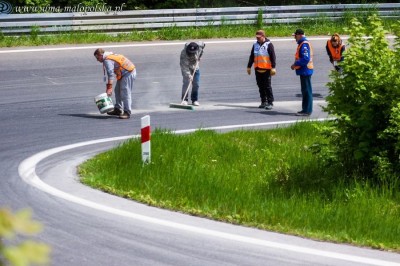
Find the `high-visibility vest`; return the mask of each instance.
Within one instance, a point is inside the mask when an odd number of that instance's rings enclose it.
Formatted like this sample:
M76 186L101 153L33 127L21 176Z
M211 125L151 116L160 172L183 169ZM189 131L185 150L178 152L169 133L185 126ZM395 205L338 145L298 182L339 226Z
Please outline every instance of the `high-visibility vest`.
M267 49L270 42L266 42L261 45L257 42L255 42L254 45L254 68L267 69L272 69L272 65L271 63L269 54Z
M327 44L328 48L332 57L333 61L340 61L342 56L342 50L343 44L338 45L340 46L334 47L333 47L332 43L328 39Z
M313 69L313 50L310 43L307 41L303 41L303 42L299 44L296 51L295 58L296 61L300 59L300 49L302 45L302 44L307 43L309 45L310 49L310 60L307 65L308 70L309 69ZM295 69L299 69L302 67L300 66L295 66Z
M134 70L135 69L135 65L128 59L125 56L117 54L110 54L104 59L109 59L114 61L118 63L119 64L119 68L114 68L114 72L116 75L116 79L119 80L122 78L122 70L125 70L130 72Z

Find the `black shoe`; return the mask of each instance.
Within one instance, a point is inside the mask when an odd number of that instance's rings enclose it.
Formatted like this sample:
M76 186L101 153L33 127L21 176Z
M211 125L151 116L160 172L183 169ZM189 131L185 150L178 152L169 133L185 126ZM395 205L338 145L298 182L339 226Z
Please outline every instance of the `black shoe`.
M262 108L263 109L267 106L267 102L262 102L261 105L260 104L258 108Z
M118 116L122 114L122 111L120 109L116 108L115 108L111 111L107 112L108 115L111 115Z
M125 112L119 115L120 120L121 119L129 119L130 118L130 114L127 112Z
M301 111L300 111L296 113L296 116L310 116L311 114L312 113L308 113Z

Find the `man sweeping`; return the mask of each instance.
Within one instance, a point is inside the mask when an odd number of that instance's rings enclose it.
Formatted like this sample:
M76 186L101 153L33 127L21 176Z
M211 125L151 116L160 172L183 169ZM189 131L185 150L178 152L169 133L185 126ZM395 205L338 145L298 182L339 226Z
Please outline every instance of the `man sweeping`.
M105 52L103 48L99 48L95 50L94 55L99 62L103 63L104 76L107 72L107 79L105 75L105 80L107 81L106 88L106 92L108 96L111 96L113 91L113 83L116 79L116 84L114 89L115 93L115 103L114 110L107 112L108 115L112 115L117 116L121 119L129 119L131 114L131 107L132 101L131 96L134 83L136 76L136 69L134 64L128 59L124 56L119 54L115 54L112 52Z
M188 105L188 90L191 81L192 83L191 97L192 105L199 106L198 97L200 77L200 70L198 62L202 56L205 45L204 42L191 42L185 44L180 56L180 65L183 78L182 93L182 105Z

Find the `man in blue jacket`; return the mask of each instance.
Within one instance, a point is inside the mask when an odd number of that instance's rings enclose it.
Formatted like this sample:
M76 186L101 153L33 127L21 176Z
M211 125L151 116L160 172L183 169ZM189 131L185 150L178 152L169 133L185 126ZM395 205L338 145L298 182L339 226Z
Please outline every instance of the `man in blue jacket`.
M302 97L302 110L295 115L302 116L310 116L313 110L313 99L312 90L311 77L313 73L313 51L310 43L306 38L303 29L298 29L291 35L295 37L295 39L298 45L295 56L295 60L291 67L292 70L296 70L296 75L300 76Z

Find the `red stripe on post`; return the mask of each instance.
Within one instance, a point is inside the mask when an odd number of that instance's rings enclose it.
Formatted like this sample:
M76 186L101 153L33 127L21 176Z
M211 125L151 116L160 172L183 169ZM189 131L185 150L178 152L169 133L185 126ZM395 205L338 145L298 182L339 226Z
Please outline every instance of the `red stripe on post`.
M150 126L146 126L148 127L141 128L141 142L143 143L149 141L150 141Z

